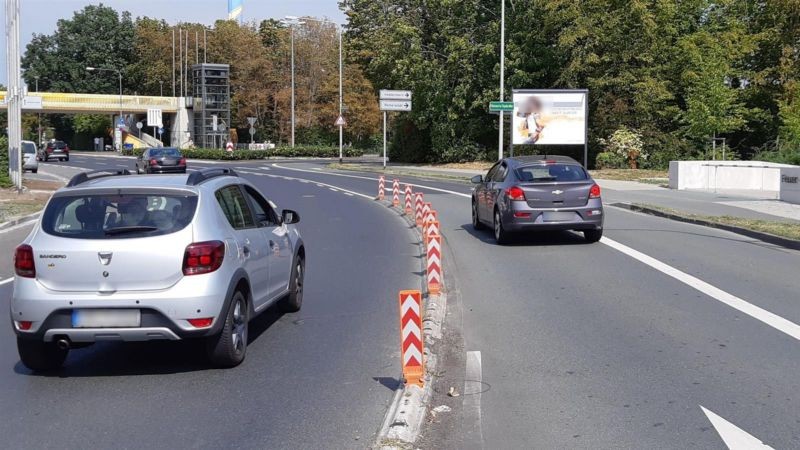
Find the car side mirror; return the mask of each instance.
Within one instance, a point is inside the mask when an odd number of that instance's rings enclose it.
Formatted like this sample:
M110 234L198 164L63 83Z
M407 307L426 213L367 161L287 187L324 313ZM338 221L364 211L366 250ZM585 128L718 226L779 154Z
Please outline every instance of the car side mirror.
M292 210L282 210L282 220L283 224L295 224L300 221L300 217L298 213Z
M482 175L477 175L471 178L471 182L474 184L479 184L483 182L483 178Z

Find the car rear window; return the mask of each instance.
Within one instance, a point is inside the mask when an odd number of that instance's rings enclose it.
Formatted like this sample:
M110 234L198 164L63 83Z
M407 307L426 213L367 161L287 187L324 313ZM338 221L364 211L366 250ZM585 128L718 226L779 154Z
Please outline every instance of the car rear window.
M54 148L59 149L63 149L67 147L67 145L65 142L61 141L55 141L50 144L51 147Z
M67 238L88 239L111 239L148 237L174 233L186 227L191 221L197 206L197 197L191 194L157 193L136 193L134 194L105 194L62 196L54 197L49 203L42 218L42 230L48 234Z
M181 153L176 149L151 149L149 153L151 157L162 157L166 156L173 157L181 157Z
M23 154L35 154L36 152L36 145L32 143L28 142L23 142L22 145L22 150Z
M585 169L579 165L571 164L548 164L546 165L538 165L524 166L517 169L517 175L520 181L533 183L579 181L588 180L589 176Z

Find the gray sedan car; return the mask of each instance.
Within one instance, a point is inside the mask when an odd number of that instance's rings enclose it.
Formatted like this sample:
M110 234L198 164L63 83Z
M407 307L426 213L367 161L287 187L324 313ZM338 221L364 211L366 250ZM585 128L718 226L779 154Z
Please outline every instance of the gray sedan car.
M496 163L484 177L480 175L473 177L472 182L476 184L472 196L472 224L476 230L488 226L494 230L494 237L499 244L508 243L511 233L544 230L571 230L582 231L587 242L598 242L602 236L604 214L600 189L582 165L573 159L562 156L528 156L507 158Z
M132 177L128 172L79 174L51 197L38 223L16 251L14 264L16 275L9 310L22 364L37 371L58 368L64 361L70 348L83 346L99 341L131 341L204 339L210 361L221 366L235 366L244 359L248 340L248 321L278 302L287 312L301 309L305 263L305 247L296 226L300 216L292 210L279 211L255 186L229 169L213 168L182 175Z

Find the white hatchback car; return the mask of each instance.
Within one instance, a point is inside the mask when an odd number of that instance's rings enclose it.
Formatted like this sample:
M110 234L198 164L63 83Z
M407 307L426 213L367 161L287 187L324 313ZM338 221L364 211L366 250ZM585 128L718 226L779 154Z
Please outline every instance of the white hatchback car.
M230 169L216 168L197 171L187 175L131 176L129 171L81 173L51 197L38 224L15 252L16 277L9 309L22 363L34 370L54 369L62 365L70 348L100 341L127 341L205 339L210 360L219 366L236 366L245 358L249 320L279 301L286 311L298 311L302 305L306 249L295 225L300 219L295 211L285 210L280 215L256 187Z
M29 170L33 173L37 173L38 169L37 148L35 143L31 141L22 141L21 146L23 161L23 171Z

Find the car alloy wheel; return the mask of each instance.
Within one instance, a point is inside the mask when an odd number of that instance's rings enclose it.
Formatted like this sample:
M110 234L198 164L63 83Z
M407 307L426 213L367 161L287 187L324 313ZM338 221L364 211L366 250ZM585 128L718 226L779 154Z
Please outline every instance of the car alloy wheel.
M503 227L500 212L496 208L494 215L494 219L493 223L494 229L494 236L497 243L502 245L508 243L508 234Z
M241 353L246 345L247 337L247 326L246 307L243 297L239 297L235 303L232 318L232 322L231 343L233 352L237 354Z
M484 228L482 223L480 221L478 214L477 205L476 201L473 200L472 205L472 224L474 229L479 230Z

